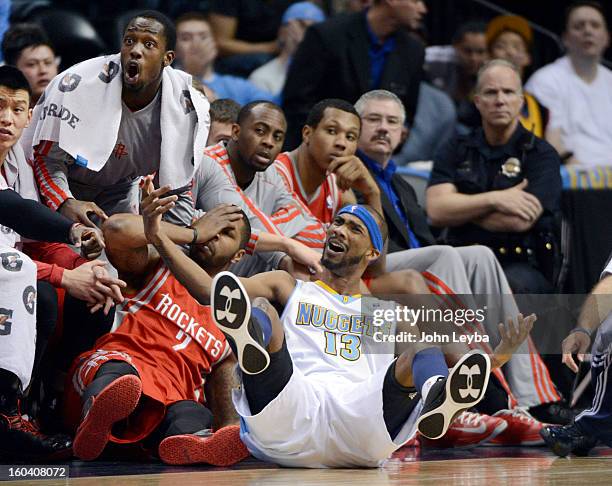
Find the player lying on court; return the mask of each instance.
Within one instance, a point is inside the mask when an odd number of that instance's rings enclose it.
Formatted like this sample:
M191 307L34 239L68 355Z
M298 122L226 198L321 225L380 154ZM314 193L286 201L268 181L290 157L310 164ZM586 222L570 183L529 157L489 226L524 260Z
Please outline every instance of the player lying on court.
M162 262L154 248L147 244L140 215L118 214L108 219L103 226L109 258L127 284L126 299L116 313L113 331L99 338L92 349L81 355L74 363L66 398L68 420L76 430L73 448L76 456L84 460L93 460L103 452L108 442L119 444L139 444L168 463L175 464L176 450L181 450L181 463L201 462L221 466L231 465L249 455L240 438L237 416L231 402L235 360L224 336L211 319L210 307L200 305L176 279ZM188 228L162 223L164 229L175 244L190 245L190 257L212 273L225 269L242 256L252 229L238 206L222 205L209 212ZM197 456L184 458L182 454L193 447L197 443ZM203 392L204 379L207 385L206 397Z
M322 467L377 466L417 433L433 439L443 436L455 416L478 403L485 393L491 368L490 356L475 350L457 358L430 344L414 343L395 359L393 352L378 352L371 337L371 323L361 309L366 303L358 293L362 276L367 266L381 255L387 231L379 215L367 206L348 206L340 211L328 229L322 260L324 271L321 282L301 282L282 270L240 279L228 272L220 272L212 279L207 272L183 254L161 228L161 215L173 207L175 196L164 197L167 189L152 190L150 182L143 191L142 209L146 235L177 279L202 303L210 300L214 319L233 347L240 365L242 388L234 393L234 404L242 419L241 437L252 454L258 458L291 467ZM535 319L534 315L500 326L502 339L492 358L496 365L502 365L527 336ZM285 308L280 319L269 302L273 302Z

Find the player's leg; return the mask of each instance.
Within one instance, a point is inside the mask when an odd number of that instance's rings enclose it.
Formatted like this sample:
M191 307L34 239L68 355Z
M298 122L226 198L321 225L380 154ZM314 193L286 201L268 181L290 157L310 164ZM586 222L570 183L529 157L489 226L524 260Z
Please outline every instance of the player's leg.
M136 409L142 393L142 384L136 369L125 361L110 360L100 366L91 382L85 389L82 396L82 419L77 430L73 446L74 454L82 460L93 460L101 454L109 440L113 424L126 418ZM76 377L81 376L79 370Z
M235 275L223 272L224 279L216 278L212 285L212 315L216 323L225 333L234 350L238 350L238 358L242 371L239 375L243 386L233 394L234 405L241 418L241 439L256 458L288 466L311 466L321 461L317 447L315 430L321 409L318 405L318 398L311 384L299 371L294 369L292 360L287 348L282 324L274 307L267 300L258 298L253 300L251 318L247 319L242 313L249 309L242 301L249 297ZM268 366L255 374L245 373L244 360L239 358L248 352L261 353L258 349L249 351L247 346L253 342L264 350L269 358ZM232 322L227 327L227 311L238 314L234 321L242 323L238 329ZM311 414L304 413L310 407L315 411ZM229 292L232 301L227 304Z
M229 272L222 272L213 279L211 303L213 319L227 337L242 370L242 381L252 414L257 414L281 392L291 377L293 370L292 362L286 347L283 327L276 310L266 299L255 298L251 307L248 295L237 276Z
M194 401L186 400L174 403L168 407L164 419L157 432L160 441L158 450L160 458L166 463L176 465L203 463L218 466L229 466L245 458L250 454L240 439L240 427L236 425L225 426L218 430L212 431L213 418L212 413L203 405Z
M275 312L272 319L269 310L273 308L262 299L255 299L259 303L251 308L251 303L244 287L237 276L230 272L221 272L214 277L212 284L211 301L212 315L215 322L228 338L231 346L237 357L240 367L245 374L258 374L265 370L270 364L270 353L275 353L281 350L284 340L284 330Z

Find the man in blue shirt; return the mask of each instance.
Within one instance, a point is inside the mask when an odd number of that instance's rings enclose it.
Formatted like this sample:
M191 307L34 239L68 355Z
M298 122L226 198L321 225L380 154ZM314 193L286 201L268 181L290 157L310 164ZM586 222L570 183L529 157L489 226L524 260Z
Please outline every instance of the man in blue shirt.
M366 92L354 105L362 120L362 128L358 144L358 155L368 168L380 190L381 203L389 231L389 245L386 260L386 272L411 269L422 272L431 291L436 294L456 295L469 303L473 297L480 307L484 300L489 313L483 325L504 320L508 316L518 314L518 309L502 267L491 250L484 246L474 245L456 248L444 245L436 245L428 225L425 213L418 203L414 189L397 172L392 157L401 140L406 116L403 104L395 94L384 90ZM506 366L505 371L509 387L502 381L492 380L490 385L500 390L503 382L506 393L510 388L520 404L542 421L550 422L567 420L556 403L560 398L539 355L528 350L525 342L525 349L514 356ZM499 416L505 419L510 427L505 434L496 438L496 445L538 443L537 433L542 424L532 422L530 427L522 428L518 425L534 418L524 416L522 421L514 415L515 411L502 410L506 394L490 394L478 407L479 412ZM543 389L548 390L545 398L537 392ZM554 414L550 409L554 403Z
M424 49L422 43L408 32L419 27L427 11L425 0L374 0L366 11L334 16L326 21L312 26L308 29L292 60L283 92L283 106L288 122L288 129L285 146L290 151L301 143L301 131L311 107L321 99L336 98L353 103L366 91L374 89L386 89L398 95L408 110L408 118L412 119L416 111L420 83L423 77Z
M259 88L246 79L235 76L218 74L213 70L218 51L209 23L203 14L195 12L184 14L176 20L177 39L176 44L176 60L179 67L193 76L214 92L216 99L229 98L242 105L257 100L265 100L279 103L279 97Z

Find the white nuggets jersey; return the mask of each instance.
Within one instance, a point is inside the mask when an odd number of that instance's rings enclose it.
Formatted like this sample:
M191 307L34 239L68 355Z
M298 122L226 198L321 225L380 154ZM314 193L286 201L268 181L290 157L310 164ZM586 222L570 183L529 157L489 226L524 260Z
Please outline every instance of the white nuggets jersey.
M393 345L382 344L374 340L374 333L378 341L394 331L395 324L387 322L379 326L375 325L372 313L373 307L389 307L392 303L369 299L367 303L360 295L348 296L339 294L322 282L305 282L297 280L294 291L286 305L281 318L284 328L287 346L295 367L299 369L308 379L340 385L340 382L353 383L365 380L383 368L387 368L394 359Z

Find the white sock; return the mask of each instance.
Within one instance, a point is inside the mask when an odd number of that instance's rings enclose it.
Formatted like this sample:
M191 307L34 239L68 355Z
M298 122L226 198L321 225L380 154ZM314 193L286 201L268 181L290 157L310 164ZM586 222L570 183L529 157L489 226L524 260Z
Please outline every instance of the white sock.
M426 381L423 385L421 390L422 400L426 402L427 396L433 384L437 382L439 378L444 378L444 376L442 375L435 375L426 380Z

